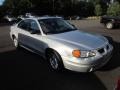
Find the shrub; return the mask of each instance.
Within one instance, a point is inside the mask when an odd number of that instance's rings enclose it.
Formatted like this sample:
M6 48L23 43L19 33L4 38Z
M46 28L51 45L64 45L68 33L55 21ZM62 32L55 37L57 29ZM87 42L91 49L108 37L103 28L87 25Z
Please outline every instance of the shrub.
M108 15L113 16L119 16L120 14L120 4L118 2L114 2L116 3L111 4L108 9L107 12Z
M102 9L100 4L97 4L95 7L95 13L97 16L101 16L102 14Z

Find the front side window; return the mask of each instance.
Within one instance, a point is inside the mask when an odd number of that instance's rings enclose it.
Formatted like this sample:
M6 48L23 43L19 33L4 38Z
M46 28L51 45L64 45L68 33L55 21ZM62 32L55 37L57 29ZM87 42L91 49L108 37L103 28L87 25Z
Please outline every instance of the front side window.
M49 34L55 34L60 33L72 31L77 29L76 28L66 21L60 18L51 18L49 19L44 19L38 20L41 27L44 33Z
M40 33L40 31L38 25L36 21L31 19L26 19L28 20L21 21L18 25L18 27L22 29L31 33Z
M38 23L37 25L36 21L32 20L30 22L30 26L31 30L39 30Z
M25 21L21 21L18 25L18 27L27 31L29 31L29 28L30 24L28 20L23 20Z

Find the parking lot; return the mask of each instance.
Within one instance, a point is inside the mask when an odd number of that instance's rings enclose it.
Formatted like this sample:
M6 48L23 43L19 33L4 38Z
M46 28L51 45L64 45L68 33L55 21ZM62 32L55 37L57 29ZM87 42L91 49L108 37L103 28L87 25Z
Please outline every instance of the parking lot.
M114 47L113 55L111 59L108 63L107 65L96 71L91 73L79 73L71 72L67 71L62 73L51 72L47 66L46 61L41 57L37 55L23 49L17 50L14 47L9 35L9 26L7 25L1 25L0 28L0 59L1 77L0 82L2 83L0 88L3 90L13 88L18 88L26 90L30 89L35 90L42 90L40 89L47 90L45 89L54 90L113 90L114 87L117 79L120 77L120 28L118 29L109 30L105 29L103 25L100 24L98 20L81 20L77 21L71 21L71 23L75 24L80 30L85 31L91 33L105 35L103 36L107 37L110 42Z

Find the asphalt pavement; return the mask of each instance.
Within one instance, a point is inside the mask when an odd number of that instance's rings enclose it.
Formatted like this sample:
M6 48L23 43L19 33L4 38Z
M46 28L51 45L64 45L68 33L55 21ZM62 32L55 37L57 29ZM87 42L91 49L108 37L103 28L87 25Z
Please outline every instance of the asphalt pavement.
M0 77L0 83L1 81L0 90L18 89L25 90L113 90L114 87L116 82L117 78L120 77L120 29L116 29L110 30L105 29L103 25L100 24L98 20L80 20L78 21L71 21L71 23L74 23L80 30L91 33L105 35L103 36L107 37L110 42L114 47L113 55L110 61L105 66L98 70L94 72L90 73L79 73L67 71L65 71L61 73L54 72L49 69L46 60L45 60L41 57L28 51L24 49L16 50L11 39L10 40L9 31L10 26L6 25L1 25L0 28Z

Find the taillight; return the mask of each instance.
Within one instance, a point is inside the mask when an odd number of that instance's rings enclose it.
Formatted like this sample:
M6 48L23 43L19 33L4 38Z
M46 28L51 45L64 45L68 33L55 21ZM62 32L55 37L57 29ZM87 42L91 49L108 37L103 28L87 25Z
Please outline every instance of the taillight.
M117 83L117 85L115 90L120 90L120 78Z

